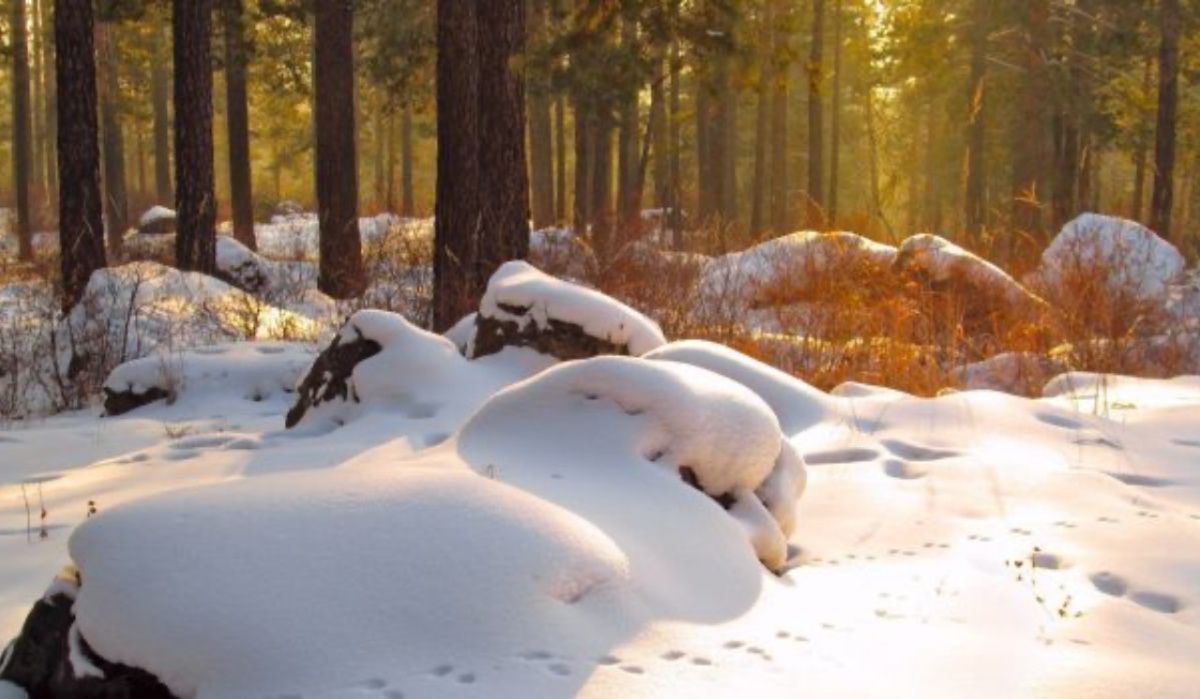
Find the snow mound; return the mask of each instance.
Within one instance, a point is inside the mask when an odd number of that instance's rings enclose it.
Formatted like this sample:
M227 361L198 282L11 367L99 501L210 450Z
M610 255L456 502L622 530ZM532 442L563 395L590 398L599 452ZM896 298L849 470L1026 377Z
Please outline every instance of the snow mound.
M761 243L744 251L728 254L712 260L703 271L700 284L703 295L710 298L733 293L751 306L775 304L781 287L786 286L790 296L803 295L810 291L825 275L834 274L845 275L850 268L866 267L877 270L886 269L896 257L896 249L850 232L819 233L812 231L802 231Z
M304 370L312 362L312 349L304 344L262 342L219 345L175 354L158 353L121 364L111 372L103 387L107 396L129 396L132 400L139 396L156 395L175 401L186 395L197 402L209 402L213 399L261 402L291 393ZM115 413L106 402L106 411L111 415Z
M773 410L783 431L788 434L796 434L837 414L833 402L828 395L814 388L803 381L721 344L699 340L686 340L669 343L645 355L646 359L666 360L696 366L726 377L746 386L763 399Z
M1039 306L1044 304L1006 272L993 264L943 238L929 234L918 234L907 239L900 245L894 265L897 269L934 285L952 284L986 295L991 300L1002 300L1014 308Z
M666 341L658 325L632 308L597 291L556 279L521 261L510 261L501 266L492 276L480 304L476 335L470 347L468 356L477 357L493 353L508 345L529 346L564 359L571 359L601 353L643 355Z
M174 221L176 218L176 212L170 208L160 205L155 205L143 213L139 220L139 227L147 227L159 221L168 220Z
M311 419L343 424L361 415L366 408L374 406L397 411L407 418L429 418L439 414L457 416L458 424L492 393L545 367L550 360L534 355L496 357L499 361L471 362L464 358L450 339L418 328L399 314L377 310L364 310L356 313L346 321L322 356L332 356L338 349L365 343L372 345L368 351L352 352L347 365L334 367L318 358L300 388L301 398L288 417L289 426Z
M650 464L710 495L745 526L755 552L767 566L778 570L786 559L786 528L790 532L795 501L804 487L803 462L784 439L770 406L745 386L706 369L670 361L653 361L611 356L561 364L502 392L487 401L462 429L459 440L472 464L488 458L498 434L543 435L597 455L614 449L617 454L597 468L610 472L614 462L641 469ZM611 425L613 416L635 424Z
M1035 396L1049 378L1061 373L1066 369L1065 365L1051 357L1031 352L1005 352L981 361L965 365L951 372L953 380L964 389L973 390L983 389L1001 391L1017 395Z
M1139 223L1109 216L1087 213L1067 223L1042 256L1040 267L1034 272L1034 280L1052 291L1077 283L1080 278L1095 279L1112 293L1149 301L1163 298L1171 285L1181 279L1185 265L1183 257L1175 247Z
M265 696L304 688L332 696L371 677L411 678L465 655L499 657L547 639L594 638L611 632L606 617L629 617L629 561L609 537L584 519L518 489L476 475L442 456L395 468L394 462L355 472L339 471L270 476L175 492L112 509L87 521L71 536L70 551L84 578L74 609L81 636L104 658L152 672L178 696Z

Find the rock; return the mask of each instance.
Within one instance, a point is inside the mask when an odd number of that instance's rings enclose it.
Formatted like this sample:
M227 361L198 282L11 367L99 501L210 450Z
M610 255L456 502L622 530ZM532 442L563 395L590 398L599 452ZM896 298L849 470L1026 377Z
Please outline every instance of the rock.
M217 237L215 276L229 284L252 294L260 294L268 289L270 282L263 259L240 242L229 236L221 235Z
M158 400L167 400L171 394L166 390L157 386L151 386L140 392L130 388L126 390L118 390L105 386L103 390L105 395L104 402L104 411L106 416L118 416Z
M271 215L286 218L300 215L304 213L304 209L299 203L292 200L282 200L275 205Z
M69 697L81 699L152 699L173 697L171 693L155 676L144 670L108 661L97 654L73 626L74 585L59 579L43 598L34 604L18 636L5 652L4 660L0 665L0 679L22 688L31 697Z
M380 343L365 337L356 327L350 326L356 335L348 342L343 341L344 328L317 358L297 390L297 401L287 413L285 427L290 428L298 424L309 410L326 401L335 400L359 400L349 380L356 366L361 362L379 353L382 349Z
M176 212L163 206L154 206L141 216L137 230L138 234L145 235L163 235L174 234L176 230L177 219Z
M548 318L545 325L477 316L470 358L477 358L497 353L508 346L531 348L540 353L552 356L563 361L588 358L601 355L630 355L628 346L588 335L580 325ZM528 308L505 306L506 312L522 317L528 313Z

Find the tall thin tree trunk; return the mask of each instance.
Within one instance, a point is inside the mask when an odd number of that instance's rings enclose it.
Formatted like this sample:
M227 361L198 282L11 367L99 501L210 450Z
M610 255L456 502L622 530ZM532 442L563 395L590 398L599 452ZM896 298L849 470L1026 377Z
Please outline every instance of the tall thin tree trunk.
M682 181L680 123L682 91L681 86L681 61L678 41L673 41L670 50L670 85L668 126L669 170L669 200L667 205L669 209L669 223L673 233L673 246L677 249L683 249Z
M809 82L808 127L807 226L814 229L824 229L826 213L823 182L824 170L823 152L824 148L823 121L823 86L824 0L813 0L813 22L809 61L807 69Z
M43 31L40 43L40 51L44 68L43 73L43 93L46 99L45 116L47 143L44 152L48 192L49 209L57 213L58 200L57 125L57 97L54 50L54 28L52 20L46 17L47 9L45 3L53 0L38 0L43 16Z
M1150 227L1166 239L1172 240L1171 220L1174 197L1174 175L1176 155L1176 119L1178 103L1179 44L1182 20L1180 0L1160 0L1160 26L1161 38L1159 58L1158 109L1156 126L1154 184L1151 208Z
M403 108L401 127L401 144L402 202L402 215L411 217L416 215L413 178L414 174L413 134L412 107L410 103L406 101Z
M1046 53L1049 49L1050 0L1031 0L1026 4L1023 17L1024 35L1021 47L1021 64L1025 70L1019 94L1019 118L1012 122L1013 161L1012 166L1012 223L1018 232L1032 235L1040 239L1045 233L1041 201L1046 192L1044 176L1045 164L1050 161L1047 144L1048 127L1045 107L1050 86L1046 74ZM1016 246L1021 236L1014 236L1011 245Z
M145 144L144 133L142 129L134 129L135 150L136 152L135 158L137 166L137 175L138 189L137 193L139 200L143 199L148 191L147 184L147 177L145 157Z
M770 71L771 81L771 120L770 177L771 227L776 236L785 233L790 226L788 203L788 121L787 116L789 79L787 36L779 24L785 21L786 6L783 0L772 0L770 5L772 21Z
M767 164L770 114L769 95L767 82L765 74L757 84L756 124L753 181L751 195L750 235L756 235L764 229L764 202L770 189Z
M836 227L839 213L839 175L841 140L842 62L843 49L842 44L842 0L834 0L834 30L833 34L834 50L833 84L832 91L831 118L830 171L827 224Z
M590 182L592 189L591 209L592 223L591 236L593 248L602 267L610 261L613 251L613 212L612 189L613 134L614 128L612 117L602 112L596 118L593 128L594 144L591 150L592 174Z
M640 199L640 193L633 192L638 180L639 154L639 116L637 91L630 91L620 97L619 118L617 141L617 210L620 234L625 235L631 233L629 229L638 223L638 213L635 209L636 201ZM637 51L637 26L634 20L627 18L621 22L621 44L624 50L634 55Z
M964 217L966 232L971 241L978 242L986 226L985 167L984 153L986 118L986 58L987 28L986 17L988 0L975 0L971 37L971 59L969 85L967 152L964 199L965 205Z
M315 30L316 171L320 249L319 290L341 300L361 295L366 283L362 262L361 239L358 224L358 179L355 116L355 85L353 35L353 0L324 0L316 3Z
M248 56L245 37L243 0L222 0L222 12L224 21L226 104L230 177L230 189L234 238L252 250L256 250L249 138L249 118L246 75Z
M529 249L530 196L525 143L525 75L517 60L524 52L526 31L525 0L490 0L479 5L477 26L479 74L478 95L480 125L479 129L480 225L476 272L481 286L485 285L497 268L506 261L527 258ZM483 137L485 127L489 130L488 137Z
M567 199L567 177L565 107L565 99L559 94L554 100L556 177L555 192L556 196L555 209L555 222L561 224L566 221Z
M154 141L156 195L158 203L165 205L174 200L171 177L170 122L169 112L170 90L170 71L168 62L163 60L165 51L161 47L163 40L161 33L156 33L155 54L156 60L153 61L151 79Z
M384 129L385 139L385 167L383 200L386 211L391 212L396 212L395 203L395 171L396 135L395 112L389 110L385 117ZM404 212L398 212L403 216L409 216Z
M712 165L710 98L708 84L703 74L694 72L693 77L696 92L694 101L696 120L695 134L697 178L696 182L698 223L702 226L710 225L716 206L716 193L713 186Z
M579 95L574 100L574 171L573 228L578 235L586 235L591 219L592 152L594 148L594 131L586 102Z
M1145 134L1140 134L1137 139L1137 143L1134 158L1134 180L1129 215L1132 220L1138 221L1142 220L1146 174L1148 159L1149 139ZM1153 74L1154 60L1152 56L1147 56L1144 63L1142 86L1142 96L1149 101L1153 85Z
M44 160L41 154L45 151L46 140L44 116L45 112L42 73L42 53L39 49L42 41L40 5L39 0L31 0L28 12L32 23L32 33L26 37L26 53L29 72L27 79L30 86L31 96L29 110L32 132L30 163L31 193L35 200L39 212L43 209L45 195L48 189L45 182L43 168Z
M386 209L385 205L387 184L386 179L386 154L388 147L386 140L386 126L387 120L385 111L379 103L383 100L374 100L378 103L374 106L372 115L374 131L372 147L373 165L373 200L372 204L375 209Z
M479 225L479 113L478 86L479 80L477 4L455 0L438 0L437 4L436 111L438 144L435 213L434 284L433 327L435 331L445 330L471 311L482 292L474 267L475 253L474 244Z
M56 91L58 95L57 148L60 182L59 235L63 291L62 308L67 312L82 298L92 272L106 266L100 186L96 74L94 46L94 20L92 3L75 0L55 0L54 24L56 51Z
M530 70L528 91L531 201L534 227L539 229L551 226L554 221L554 192L552 107L549 76L544 70ZM545 40L549 11L548 0L533 0L530 4L529 31L529 42L534 46Z
M129 224L124 149L119 109L119 91L117 57L113 43L113 28L109 21L96 22L96 48L99 65L100 112L102 125L105 203L105 208L109 253L120 251L123 241L123 235Z
M33 159L30 126L30 83L26 23L25 0L13 0L11 4L13 84L13 172L17 214L18 255L21 260L31 260L33 256L29 184Z
M938 195L940 184L938 173L937 146L940 141L940 124L936 104L930 99L926 107L924 175L923 224L930 233L940 233L942 226L942 210L941 201Z
M655 66L651 90L650 121L650 137L653 161L653 181L655 205L663 215L669 199L669 155L666 95L666 85L667 77L663 49L659 46L656 50ZM666 224L665 215L660 220L661 226Z
M214 190L213 135L212 129L211 0L174 0L172 13L175 99L175 166L177 222L176 245L176 264L181 269L211 274L215 273L215 242L216 206Z

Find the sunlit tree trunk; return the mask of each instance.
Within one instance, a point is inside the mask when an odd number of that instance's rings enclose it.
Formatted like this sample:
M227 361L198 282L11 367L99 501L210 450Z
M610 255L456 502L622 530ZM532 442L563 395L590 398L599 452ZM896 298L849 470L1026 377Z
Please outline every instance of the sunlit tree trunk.
M99 71L98 75L103 147L105 210L109 253L120 251L123 241L123 235L129 224L124 148L124 144L119 111L119 74L115 49L113 42L113 27L109 21L96 22L96 48Z
M1150 227L1169 241L1172 236L1171 221L1174 198L1174 175L1176 155L1176 119L1178 104L1179 45L1182 20L1180 0L1160 0L1159 13L1161 39L1159 57L1158 108L1156 127L1154 180L1150 217Z
M975 0L971 34L971 58L969 84L967 151L964 198L965 207L964 218L966 232L970 240L977 242L982 234L986 225L985 152L986 115L987 107L986 93L987 5L991 0Z
M170 124L169 110L170 92L170 69L168 61L154 60L152 67L151 82L155 163L155 185L157 201L161 204L165 205L173 201L171 173ZM156 42L155 59L161 59L163 52ZM161 42L161 34L156 32L156 41Z
M252 250L257 250L253 220L253 201L249 136L249 119L246 72L248 56L245 37L243 0L221 0L224 23L226 102L230 180L230 189L234 237Z
M813 0L813 19L809 60L807 68L809 87L808 118L808 147L807 226L818 231L825 228L824 173L823 94L823 83L824 5L824 0Z
M30 182L33 157L30 128L30 82L26 22L26 9L25 0L11 0L12 49L13 127L12 136L14 185L17 214L18 257L23 260L31 260L33 256L32 241L32 228L30 204Z
M401 124L401 150L402 158L401 163L402 185L402 214L406 216L416 216L413 178L414 174L413 167L414 160L413 147L413 136L412 107L410 103L406 101L403 108Z
M528 89L531 202L534 227L540 229L552 225L555 217L554 206L554 182L552 106L549 76L542 70L530 70ZM529 42L534 45L544 40L547 30L549 9L548 0L531 0L530 5L529 28Z
M842 0L834 0L834 29L833 33L834 57L831 114L830 175L828 203L828 225L836 227L839 213L839 175L841 140L842 62Z

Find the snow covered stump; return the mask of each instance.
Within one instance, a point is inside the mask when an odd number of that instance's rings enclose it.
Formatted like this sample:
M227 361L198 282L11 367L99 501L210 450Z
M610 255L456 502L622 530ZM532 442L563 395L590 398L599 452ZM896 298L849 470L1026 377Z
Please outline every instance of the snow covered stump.
M607 354L639 356L665 343L665 339L657 324L630 307L597 291L556 279L521 261L511 261L501 266L490 279L475 320L474 336L467 343L467 356L472 359L494 354L509 346L527 347L562 360L579 359Z

